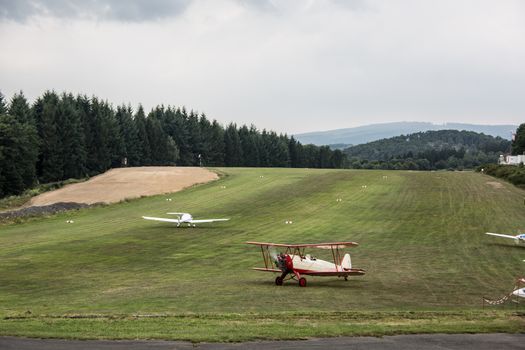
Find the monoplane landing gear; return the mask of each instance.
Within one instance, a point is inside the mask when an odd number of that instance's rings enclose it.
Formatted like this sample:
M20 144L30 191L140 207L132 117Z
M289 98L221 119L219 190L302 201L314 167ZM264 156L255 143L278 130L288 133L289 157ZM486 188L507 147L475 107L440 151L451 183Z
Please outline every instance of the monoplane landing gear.
M307 283L306 279L303 277L301 277L298 282L299 282L299 286L302 287L306 287Z
M279 276L277 276L275 280L275 284L279 286L282 286L283 285L283 281L284 281L283 277Z
M345 281L348 281L348 277L346 276L344 277Z

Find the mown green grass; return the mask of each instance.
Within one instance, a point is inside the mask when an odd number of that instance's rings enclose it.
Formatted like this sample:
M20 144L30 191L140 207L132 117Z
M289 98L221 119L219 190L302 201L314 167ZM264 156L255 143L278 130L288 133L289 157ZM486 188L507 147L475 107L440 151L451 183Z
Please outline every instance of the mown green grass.
M501 189L486 183L498 180L473 172L426 172L284 169L223 169L217 169L226 174L221 180L173 194L140 199L109 206L92 208L0 227L0 317L31 315L29 319L5 319L0 322L0 333L7 334L44 336L105 337L236 340L282 337L277 312L321 315L314 327L305 322L304 331L297 331L293 337L403 332L460 331L516 331L516 325L524 326L522 317L501 313L493 322L481 312L478 320L448 322L451 313L481 309L482 296L498 297L510 291L515 277L523 274L525 250L506 241L484 235L486 231L514 233L525 226L524 191L503 182ZM367 275L346 282L342 279L311 277L307 288L300 288L293 282L277 288L273 283L274 275L249 270L262 264L259 249L243 244L249 240L295 243L346 240L358 241L361 246L351 249L353 264L368 271ZM419 312L442 311L441 321L403 324L403 316L393 323L378 321L345 327L345 318L330 317L335 312L391 312L400 310ZM142 215L159 216L168 211L188 211L196 217L230 217L232 221L193 228L175 228L171 225L141 220ZM49 319L43 315L71 315L125 315L154 314L170 315L165 319L105 319ZM195 330L190 332L184 322L177 321L180 315L196 315ZM265 316L271 321L257 332L259 320L249 321L252 313ZM238 314L239 320L230 327L220 318ZM328 252L314 252L320 257L329 258ZM285 220L293 220L293 225L284 225Z
M196 342L206 342L245 341L257 339L305 339L313 337L352 336L380 336L397 334L438 333L522 332L524 323L519 314L509 312L486 312L345 312L329 313L325 312L264 314L220 314L144 317L128 316L96 317L92 315L81 318L51 317L34 317L0 320L0 334L48 338L87 339L157 339L184 340Z

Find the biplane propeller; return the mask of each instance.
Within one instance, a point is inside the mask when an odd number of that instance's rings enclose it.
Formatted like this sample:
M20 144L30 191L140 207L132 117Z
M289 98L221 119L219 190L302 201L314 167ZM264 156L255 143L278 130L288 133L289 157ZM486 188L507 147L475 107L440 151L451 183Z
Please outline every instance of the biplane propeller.
M326 277L331 276L344 277L346 281L349 276L359 276L365 274L365 270L352 267L350 254L341 255L341 249L359 245L354 242L336 242L313 244L281 244L257 242L245 242L249 244L261 246L260 247L265 267L253 268L254 270L267 272L280 273L275 280L275 285L282 285L286 279L293 279L298 281L300 287L306 287L306 280L305 275ZM331 250L333 262L323 260L314 258L309 254L305 254L306 248L311 248ZM284 253L276 253L277 248L284 249Z
M176 223L178 228L182 224L187 224L189 228L191 226L195 227L197 223L198 224L203 223L210 223L212 222L227 221L231 219L201 219L197 220L193 219L192 215L188 213L183 213L169 212L168 215L175 215L178 217L174 219L154 217L142 216L143 219L163 222Z

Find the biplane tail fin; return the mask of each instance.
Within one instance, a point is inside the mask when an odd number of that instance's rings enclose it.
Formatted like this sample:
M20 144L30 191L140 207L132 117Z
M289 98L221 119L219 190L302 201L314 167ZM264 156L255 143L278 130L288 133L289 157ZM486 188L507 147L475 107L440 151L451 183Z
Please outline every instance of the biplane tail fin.
M341 262L341 267L346 270L350 270L352 267L351 258L349 253L345 254Z

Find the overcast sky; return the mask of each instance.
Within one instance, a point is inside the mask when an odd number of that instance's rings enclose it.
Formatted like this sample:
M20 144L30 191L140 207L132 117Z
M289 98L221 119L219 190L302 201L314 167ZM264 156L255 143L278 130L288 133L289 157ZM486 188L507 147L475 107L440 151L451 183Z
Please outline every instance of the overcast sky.
M182 106L202 112L221 122L252 123L259 127L292 133L342 128L380 122L400 121L461 122L488 124L525 123L525 1L515 0L413 0L259 0L69 0L0 0L0 91L9 99L15 91L22 90L31 101L48 89L99 96L116 105L123 103L142 104L148 109L158 104Z

